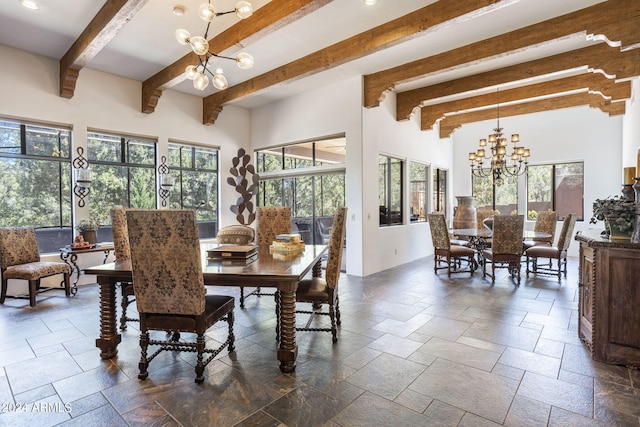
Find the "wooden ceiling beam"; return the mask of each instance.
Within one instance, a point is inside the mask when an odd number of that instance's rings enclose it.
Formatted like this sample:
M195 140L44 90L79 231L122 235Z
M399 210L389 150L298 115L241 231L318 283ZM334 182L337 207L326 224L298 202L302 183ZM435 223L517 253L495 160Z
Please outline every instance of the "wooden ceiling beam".
M320 50L239 84L205 97L203 105L203 124L214 124L224 104L263 91L269 87L315 74L376 52L416 37L434 26L472 13L484 8L498 8L504 0L458 0L454 2L438 1L413 12Z
M543 77L550 74L582 67L603 70L606 74L622 79L640 75L640 49L636 49L620 52L618 48L613 48L604 43L600 43L592 46L515 65L433 85L399 93L396 100L396 120L408 120L414 109L420 106L425 101L486 88L537 77Z
M588 105L593 108L598 108L610 115L624 114L624 102L617 102L613 103L609 100L604 99L601 95L584 92L581 93L555 97L541 100L500 107L500 118L567 108L579 106ZM453 132L464 124L494 119L496 118L496 112L490 109L446 116L440 123L440 138L449 138ZM614 107L608 107L612 104L621 104Z
M242 20L208 41L210 46L215 46L217 54L225 54L227 49L249 43L253 40L263 37L297 20L334 0L273 0L257 10L250 19ZM144 81L142 85L142 101L141 112L146 113L153 113L163 90L172 87L185 80L185 68L189 65L197 64L197 57L194 52L190 52Z
M616 99L629 98L631 93L631 82L622 82L616 84L615 80L610 79L599 73L587 73L578 75L500 91L499 96L499 103L506 103L563 93L582 89L601 92L606 96L610 96ZM490 93L421 107L421 130L430 130L437 120L444 118L447 113L454 113L496 105L498 99L496 93Z
M459 68L478 61L501 56L505 54L579 33L587 35L605 35L610 41L620 41L622 49L640 42L640 3L636 0L610 0L605 2L568 14L442 53L364 76L364 106L368 108L378 106L387 90L393 90L396 84L408 82L442 70Z
M107 1L60 60L59 85L59 96L69 99L73 97L79 72L82 68L102 50L149 0L112 0Z

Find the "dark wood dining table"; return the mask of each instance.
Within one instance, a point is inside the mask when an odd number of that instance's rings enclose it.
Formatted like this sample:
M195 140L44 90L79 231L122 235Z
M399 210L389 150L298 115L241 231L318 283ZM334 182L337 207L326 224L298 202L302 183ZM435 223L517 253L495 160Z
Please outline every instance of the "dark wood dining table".
M256 260L247 265L239 265L235 262L223 261L211 261L207 259L207 250L219 246L216 244L202 244L201 249L204 283L210 286L247 286L276 288L280 292L279 304L280 340L277 355L282 372L294 372L297 355L297 347L295 335L295 294L299 281L310 272L317 277L321 275L321 260L328 247L324 245L306 245L303 253L294 254L270 253L269 246L261 246ZM96 347L101 349L101 357L106 360L117 355L117 347L121 340L116 321L116 284L132 280L131 261L121 261L89 267L83 270L86 275L95 275L100 289L100 336L96 340Z

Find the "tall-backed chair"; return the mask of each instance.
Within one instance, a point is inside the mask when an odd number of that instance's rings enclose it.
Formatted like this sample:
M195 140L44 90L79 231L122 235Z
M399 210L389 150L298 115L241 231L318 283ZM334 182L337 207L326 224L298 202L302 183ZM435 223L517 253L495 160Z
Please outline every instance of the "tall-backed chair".
M535 274L552 274L557 275L559 282L563 273L566 278L567 272L567 252L571 242L576 220L576 215L571 213L565 217L561 231L556 246L533 246L525 251L526 263L526 270L527 276L531 271ZM539 258L547 259L550 263L543 265L539 264ZM557 268L554 268L552 264L553 259L557 261ZM532 264L532 269L530 269L530 261Z
M338 291L338 286L344 242L346 225L347 207L341 207L334 214L330 235L327 261L324 278L314 277L300 281L296 294L296 303L312 303L315 310L300 310L296 309L296 313L310 314L311 316L305 327L295 327L299 331L326 331L332 333L332 341L337 343L337 325L341 325ZM315 315L330 316L331 328L315 328L309 327ZM328 311L322 311L322 304L328 304Z
M194 210L131 210L126 212L135 293L140 320L140 338L141 354L138 379L148 378L148 364L162 351L181 351L196 352L195 383L204 382L204 367L226 347L230 353L234 351L233 317L234 297L218 295L207 295L204 283L197 222ZM228 335L224 343L214 349L206 348L205 332L217 322L225 319L228 324ZM175 339L159 340L150 338L150 330L159 331L188 332L197 334L194 343ZM149 345L160 347L148 356Z
M482 250L483 256L485 261L483 265L483 278L487 275L486 269L488 264L491 264L491 273L492 283L495 283L495 272L496 268L508 268L512 277L516 277L518 285L520 284L521 276L520 271L523 249L522 238L524 226L524 215L496 215L493 222L492 247Z
M131 260L129 241L129 235L127 227L126 213L128 208L115 207L111 209L112 236L113 234L114 252L116 262ZM120 329L125 331L127 327L127 322L138 322L139 319L127 316L128 306L135 301L135 296L133 282L120 282L121 294L121 306Z
M500 211L496 210L478 209L476 213L477 225L477 229L480 230L485 230L486 228L484 224L484 220L492 216L501 214L500 213Z
M257 227L256 236L256 243L263 246L271 244L275 240L275 236L279 234L290 234L292 229L291 226L292 221L291 214L291 209L289 206L275 207L266 207L260 206L256 208ZM258 287L244 296L244 287L240 287L241 292L240 301L240 307L244 309L244 302L246 298L252 295L258 296L273 295L277 298L277 292L273 293L267 293L261 292L261 288Z
M550 246L553 244L558 217L557 211L544 211L538 213L534 227L534 231L550 234L550 237L537 238L532 240L525 240L523 244L525 252L530 247L541 245L544 246Z
M0 229L0 273L2 277L1 285L0 304L4 304L8 288L8 280L13 279L24 280L28 281L30 307L36 307L36 295L41 289L41 279L59 274L63 274L64 287L65 295L70 297L70 276L71 270L69 265L63 262L41 262L36 234L33 227L8 227ZM46 290L59 289L54 287L47 287Z
M475 250L466 246L456 245L452 245L449 235L444 215L436 213L427 215L430 226L432 240L434 248L434 274L440 269L446 268L449 278L452 272L470 272L472 276L478 266L475 260ZM461 260L467 263L468 269L461 269ZM444 263L447 266L440 266Z

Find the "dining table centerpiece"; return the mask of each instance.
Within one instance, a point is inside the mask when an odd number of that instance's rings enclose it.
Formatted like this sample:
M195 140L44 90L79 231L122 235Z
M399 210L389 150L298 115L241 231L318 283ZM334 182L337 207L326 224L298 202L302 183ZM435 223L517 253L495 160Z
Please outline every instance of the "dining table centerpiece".
M604 221L606 230L602 233L612 240L629 240L635 228L636 222L636 206L634 202L620 196L614 196L601 199L596 199L593 203L593 215L589 222L594 225L598 221Z

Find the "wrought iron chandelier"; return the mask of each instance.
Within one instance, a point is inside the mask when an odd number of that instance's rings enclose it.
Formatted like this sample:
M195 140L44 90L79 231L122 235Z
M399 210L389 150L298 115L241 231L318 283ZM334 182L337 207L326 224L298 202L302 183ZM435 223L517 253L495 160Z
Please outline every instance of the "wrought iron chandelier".
M228 87L228 82L221 68L216 68L213 73L208 69L209 61L213 58L221 58L235 61L239 68L244 69L249 69L253 67L254 63L254 59L250 54L243 52L239 53L235 58L217 54L209 50L209 44L207 40L209 30L211 23L215 17L232 13L235 13L238 18L243 19L250 17L253 13L253 8L250 2L244 1L239 1L236 5L234 11L216 12L210 1L202 4L198 7L198 14L207 24L206 30L203 36L191 36L187 30L181 29L176 30L176 37L179 43L184 45L189 44L198 58L198 64L186 66L185 74L188 79L193 80L194 89L203 90L209 85L209 78L206 73L210 74L214 86L222 91Z
M473 177L484 178L493 177L493 182L495 186L500 186L504 183L504 179L510 177L516 177L523 174L527 171L528 160L530 156L530 149L517 145L520 141L519 134L512 134L510 140L513 145L513 151L508 157L507 153L508 145L507 138L503 137L503 129L500 125L499 94L498 90L497 115L497 125L487 139L480 139L479 144L479 149L475 152L471 152L468 157L471 162L471 169ZM486 168L484 166L485 160L490 160L490 167ZM489 151L486 150L487 144L487 140L490 144Z

